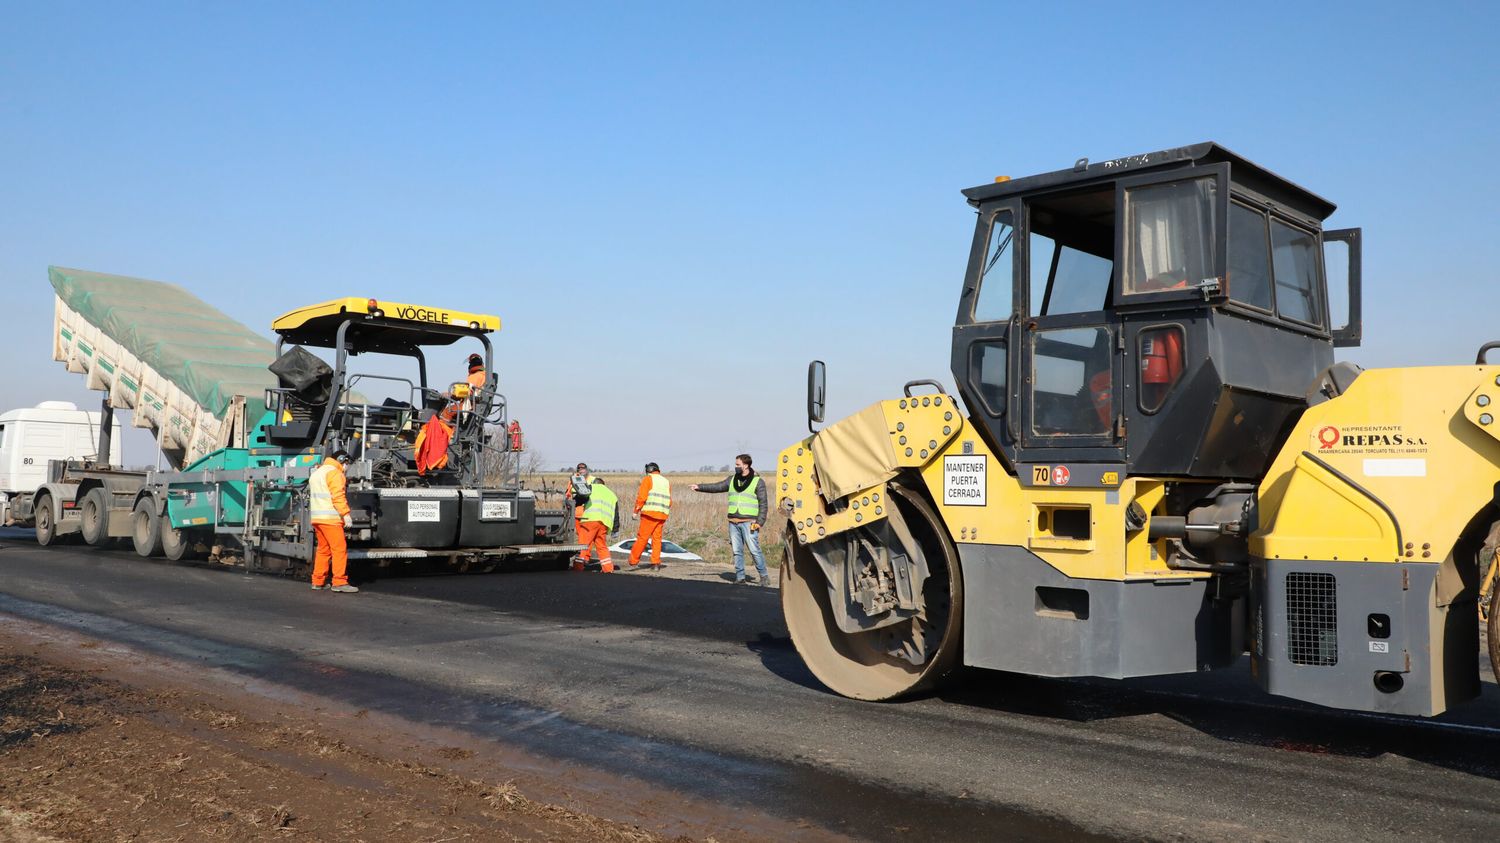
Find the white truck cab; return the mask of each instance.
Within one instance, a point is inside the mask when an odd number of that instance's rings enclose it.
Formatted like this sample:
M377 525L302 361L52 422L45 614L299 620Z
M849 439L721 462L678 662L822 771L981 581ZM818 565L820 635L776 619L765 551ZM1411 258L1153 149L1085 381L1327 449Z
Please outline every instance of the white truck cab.
M5 522L9 500L19 493L33 493L47 480L49 460L92 459L97 458L101 412L80 410L72 401L43 401L35 407L11 410L0 415L0 525ZM120 424L114 422L111 441L121 443Z

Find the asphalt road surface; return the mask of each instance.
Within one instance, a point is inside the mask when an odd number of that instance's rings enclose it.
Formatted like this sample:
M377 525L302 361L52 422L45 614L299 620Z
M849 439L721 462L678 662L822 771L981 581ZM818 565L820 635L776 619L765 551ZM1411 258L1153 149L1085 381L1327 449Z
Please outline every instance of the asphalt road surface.
M739 834L753 833L752 816L770 815L813 838L836 834L863 839L1378 839L1400 837L1493 839L1500 828L1500 696L1486 667L1484 698L1432 721L1333 712L1265 696L1242 670L1129 682L1045 680L997 673L969 673L937 696L898 704L859 703L833 696L811 677L790 645L774 591L632 574L531 573L380 579L355 596L310 591L301 581L138 559L127 551L40 547L10 532L0 540L0 613L105 638L165 656L333 697L355 707L430 723L618 778L667 789L746 817Z

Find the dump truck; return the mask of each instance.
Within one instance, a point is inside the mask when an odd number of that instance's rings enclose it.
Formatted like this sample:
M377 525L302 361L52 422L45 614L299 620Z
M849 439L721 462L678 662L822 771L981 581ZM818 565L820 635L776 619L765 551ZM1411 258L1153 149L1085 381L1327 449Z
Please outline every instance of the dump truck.
M265 572L301 572L314 556L306 480L325 456L340 448L352 454L347 493L352 512L349 558L356 572L395 567L486 572L509 562L562 566L578 546L564 543L565 513L539 509L533 493L520 487L518 462L510 452L508 401L499 391L489 336L501 323L492 315L357 297L332 300L292 311L273 321L274 344L174 284L54 267L48 273L56 294L53 357L105 395L97 460L50 460L45 483L8 501L6 522L34 528L39 545L77 538L96 546L127 539L139 554L179 560L199 555ZM153 431L166 467L127 469L108 462L114 408L131 408L133 424ZM486 378L482 386L429 380L428 352L448 350L462 341L483 358ZM440 428L448 445L431 448L421 466L415 458L421 437ZM386 393L379 403L364 394Z
M909 382L901 395L822 427L828 375L819 360L808 368L809 435L778 454L774 497L787 524L781 604L793 642L809 668L827 687L852 698L886 701L932 687L960 665L1041 676L1124 678L1223 669L1247 652L1254 680L1269 693L1341 709L1432 716L1479 694L1480 615L1496 618L1495 545L1500 533L1500 366L1486 358L1500 343L1485 343L1471 365L1365 370L1334 355L1361 342L1361 230L1323 228L1335 205L1213 142L1009 178L963 191L978 218L952 333L951 373L957 396L932 379ZM1500 675L1500 641L1491 622L1486 646Z

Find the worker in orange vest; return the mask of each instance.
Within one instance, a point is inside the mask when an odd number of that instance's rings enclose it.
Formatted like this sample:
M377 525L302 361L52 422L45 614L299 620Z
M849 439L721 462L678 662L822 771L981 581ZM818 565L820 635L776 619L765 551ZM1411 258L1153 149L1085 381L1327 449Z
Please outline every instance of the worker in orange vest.
M650 461L644 468L646 473L639 487L633 511L640 519L638 531L629 556L629 565L633 568L638 566L646 544L650 542L652 559L651 570L660 570L664 526L670 514L671 500L671 485L669 480L660 473L659 465Z
M480 354L474 353L469 355L467 361L468 369L467 382L473 392L478 393L487 385L488 376L484 366L484 359Z
M346 468L352 459L349 453L341 447L334 450L311 474L308 482L310 519L315 533L315 552L311 587L315 590L329 589L330 571L332 576L331 591L341 593L357 593L360 589L349 584L347 574L347 548L344 530L353 523L346 493Z
M607 573L614 569L605 537L615 529L618 519L618 497L599 479L594 477L587 504L581 516L581 541L585 546L581 553L572 559L574 571L582 571L594 566L590 562L591 550L596 551L598 558L598 570Z

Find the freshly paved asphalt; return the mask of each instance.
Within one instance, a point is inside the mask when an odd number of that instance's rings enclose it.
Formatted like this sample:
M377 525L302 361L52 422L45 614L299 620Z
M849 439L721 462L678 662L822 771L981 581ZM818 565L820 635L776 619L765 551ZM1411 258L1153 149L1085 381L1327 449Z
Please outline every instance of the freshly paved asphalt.
M1500 694L1489 680L1483 698L1434 721L1352 715L1278 700L1256 691L1243 670L1133 682L1063 681L974 672L934 698L888 705L851 702L828 693L805 670L787 637L774 591L635 574L532 573L380 579L353 597L312 591L299 581L137 559L131 552L39 547L9 532L0 536L0 612L88 632L198 664L225 668L347 700L351 706L391 712L710 799L730 807L751 806L819 828L869 839L1073 839L1088 837L1226 839L1487 838L1500 829Z

